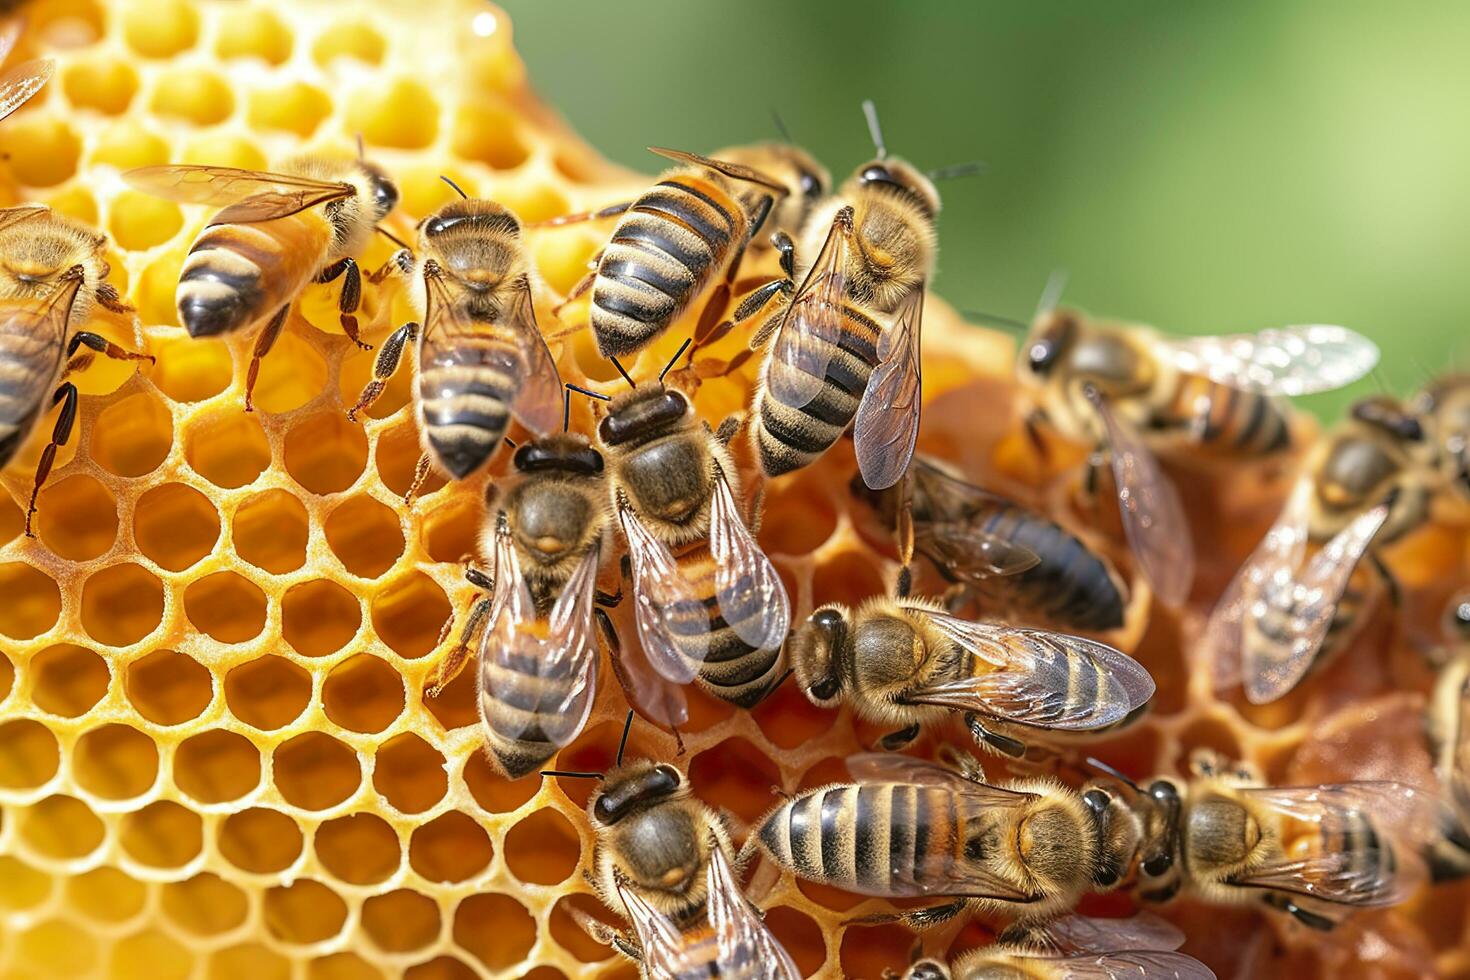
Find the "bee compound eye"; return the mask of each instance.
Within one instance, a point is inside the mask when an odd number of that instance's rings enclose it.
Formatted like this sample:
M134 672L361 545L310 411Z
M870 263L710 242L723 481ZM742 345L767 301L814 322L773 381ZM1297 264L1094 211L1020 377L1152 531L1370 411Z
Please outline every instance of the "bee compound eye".
M394 183L385 177L378 177L373 183L374 204L375 210L380 217L385 216L397 205L399 198L399 192Z
M809 697L821 701L828 701L836 697L840 689L838 678L834 675L829 674L815 682L808 690Z

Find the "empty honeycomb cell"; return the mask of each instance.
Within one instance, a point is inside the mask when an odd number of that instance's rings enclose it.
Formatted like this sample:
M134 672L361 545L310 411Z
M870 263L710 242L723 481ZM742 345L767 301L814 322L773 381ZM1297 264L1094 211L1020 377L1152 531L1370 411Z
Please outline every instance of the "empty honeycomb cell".
M426 947L437 939L441 927L440 910L434 900L420 893L405 888L368 898L363 903L361 913L362 927L370 940L381 950L392 953L406 953Z
M225 677L224 686L226 702L232 714L241 721L263 731L272 731L283 727L298 718L308 705L311 696L312 682L309 674L299 666L282 657L267 655L233 668Z
M305 656L318 657L334 653L350 642L360 629L362 616L360 601L340 585L325 578L292 586L282 597L282 619L281 636L297 652Z
M9 855L0 855L0 911L21 911L39 906L50 897L54 880L48 875Z
M274 874L283 871L297 861L303 849L302 833L294 819L278 811L262 808L250 808L230 815L220 824L218 843L219 851L229 862L242 871L257 874Z
M880 976L885 970L908 963L914 938L911 932L898 926L885 924L876 926L849 926L844 930L840 946L840 962L843 977Z
M101 821L86 804L73 797L65 795L52 795L19 812L19 832L21 838L31 850L42 856L58 860L82 858L95 850L103 843L105 828Z
M530 243L531 252L538 270L552 289L563 295L571 291L575 284L589 271L588 262L601 245L597 239L564 229L561 233L535 236ZM589 358L590 365L602 370L601 362ZM570 320L569 325L583 320ZM578 315L574 312L566 314L570 317ZM570 349L573 343L567 343L566 347Z
M537 967L522 975L518 980L566 980L566 975L556 968L547 966Z
M504 106L481 104L461 106L455 118L452 140L453 149L460 157L484 163L497 170L507 170L520 166L529 157L529 151L520 133L520 124L514 113Z
M139 277L138 286L133 295L133 301L141 318L149 323L175 327L179 326L175 299L175 295L185 252L180 248L174 248L157 257L146 266ZM181 344L197 342L187 339L185 334L173 343Z
M0 133L0 159L4 160L13 179L20 184L35 187L53 187L75 176L82 145L80 138L67 123L58 118L11 118Z
M321 732L306 732L283 743L274 752L272 768L274 783L284 799L293 805L308 810L325 810L344 802L357 790L361 780L361 771L356 754L349 746Z
M30 639L48 630L56 623L61 607L59 590L54 582L42 572L20 562L0 563L0 595L4 595L7 601L0 604L0 633L16 639Z
M73 748L71 762L72 775L78 786L95 796L113 800L133 799L148 791L157 780L159 765L158 752L152 739L138 730L122 724L108 724L83 733Z
M455 943L479 960L491 971L505 970L524 960L534 945L536 937L536 922L522 904L508 895L489 893L467 896L455 909L452 932Z
M138 477L154 472L167 456L173 441L172 415L158 398L150 393L138 393L111 404L98 415L92 434L90 448L91 457L102 467L121 477Z
M314 834L314 847L318 858L326 871L342 882L355 885L370 885L385 881L398 870L401 860L401 847L397 835L387 821L372 813L357 813L323 823Z
M190 584L184 592L184 607L190 622L194 627L222 643L241 643L256 637L264 627L266 618L266 598L260 587L233 572L223 571L205 577Z
M309 343L292 333L294 316L288 317L286 330L262 362L254 395L254 404L257 411L272 414L282 414L296 410L320 395L326 382L326 366L321 357Z
M313 58L319 65L328 66L339 58L350 58L368 65L377 65L382 59L386 49L386 42L380 33L370 23L349 21L335 23L317 38L312 48Z
M327 516L324 529L328 545L346 570L351 574L365 578L376 578L392 567L403 553L404 539L398 515L388 507L367 496L356 496L346 499Z
M436 507L424 515L421 526L426 547L432 561L458 563L476 557L480 533L486 520L484 504L472 498L449 502L443 507Z
M24 516L17 502L7 494L0 494L0 546L23 534L24 522Z
M416 424L410 423L395 426L379 436L375 445L375 460L379 476L382 482L393 495L401 498L411 486L418 461L422 453ZM420 490L420 498L433 493L445 485L445 478L431 468Z
M91 935L75 924L58 920L49 920L30 927L16 934L15 953L18 959L47 977L83 976L94 970L99 958L97 942Z
M404 709L406 698L402 675L380 658L369 654L358 654L335 666L324 682L322 694L323 707L328 718L343 728L360 733L374 733L388 728Z
M437 696L430 697L427 691L423 694L423 702L438 724L446 731L474 725L479 723L476 671L471 666L463 670L440 691Z
M593 896L588 894L563 895L554 905L548 923L549 932L557 945L583 963L591 963L610 959L615 953L610 947L596 941L579 925L573 915L574 910L606 924L619 931L627 929L627 923L615 915Z
M1178 751L1174 764L1178 772L1188 772L1190 759L1193 753L1203 750L1212 751L1218 754L1220 758L1231 761L1243 758L1239 741L1226 723L1220 718L1201 718L1186 726L1177 736Z
M293 48L293 37L291 31L274 12L254 5L222 10L217 26L216 55L223 60L242 58L257 58L270 65L281 65L289 59Z
M361 956L355 953L342 952L312 960L307 967L307 980L384 980L384 974L370 964Z
M262 944L250 942L238 944L211 954L208 961L206 972L207 980L289 980L292 972L290 960Z
M45 203L58 213L88 225L96 225L98 221L98 210L95 197L85 188L73 184L65 187L52 194L46 196ZM115 273L122 274L126 271L114 269Z
M26 16L34 31L48 43L64 48L81 48L94 43L102 36L107 19L97 0L56 0L48 3L33 3L27 6Z
M168 650L157 650L128 664L124 677L127 699L142 717L156 724L168 726L183 724L200 716L213 699L213 681L209 670L187 655Z
M125 563L105 568L88 578L82 589L82 626L92 638L100 643L116 647L127 646L142 640L159 626L163 612L163 587L158 578L137 564Z
M855 553L847 553L832 557L817 567L813 575L812 587L814 595L822 597L822 602L838 602L853 606L874 595L888 594L881 575L866 556Z
M179 483L166 483L147 491L138 499L133 520L133 534L138 550L167 571L180 572L196 564L212 552L220 535L220 521L217 509L205 495L193 487Z
M157 868L176 868L184 866L198 856L203 846L203 824L199 815L173 800L159 800L141 809L124 815L119 839L124 851L141 864Z
M407 814L421 813L435 805L448 790L444 756L413 732L405 732L390 739L377 750L373 773L373 783L376 790L394 809Z
M54 777L59 767L60 753L56 739L50 730L39 722L28 719L16 719L0 723L0 789L25 790L40 787Z
M75 108L89 109L109 115L117 115L126 111L137 91L139 83L137 73L127 62L104 56L72 63L67 66L62 77L62 85L68 102Z
M161 59L173 56L194 46L199 36L199 18L193 6L186 0L133 0L123 9L122 24L124 39L133 50L145 57Z
M338 934L346 922L348 909L344 901L328 887L312 879L304 879L285 886L278 886L266 890L263 899L263 914L265 927L272 936L286 943L305 944L322 942Z
M183 223L182 213L177 205L154 196L132 191L123 191L112 203L109 224L109 229L117 246L130 250L144 251L168 241L177 234Z
M349 132L360 133L368 145L404 149L420 149L432 143L437 135L440 110L434 94L419 82L405 78L399 78L382 85L358 90L349 96L346 103L346 127Z
M244 797L260 784L262 769L260 754L252 742L238 733L217 729L204 731L190 737L179 744L174 758L173 779L178 788L193 799L204 804L226 803Z
M808 915L787 906L775 906L765 910L765 924L796 964L802 976L812 976L826 960L827 951L821 927Z
M307 512L301 502L286 491L273 489L253 497L241 504L234 517L232 539L236 554L249 563L271 573L282 574L296 570L305 563L309 532Z
M543 183L537 182L516 185L497 191L497 198L515 213L522 221L527 223L543 221L567 213L571 210L569 203L564 195ZM552 323L545 329L549 330L556 325Z
M90 365L70 376L82 395L110 395L141 370L146 374L148 364L99 356L93 359ZM131 328L119 322L108 315L107 319L97 318L88 323L88 329L128 349L138 349L140 345ZM172 417L164 416L166 431L171 430ZM100 420L100 412L95 418L94 425ZM127 289L124 283L120 288Z
M241 888L223 879L217 874L206 872L181 881L164 883L160 891L160 906L165 916L178 927L195 936L216 936L232 931L244 923L249 913L249 902Z
M814 705L802 694L796 683L787 680L751 711L752 716L770 741L780 748L793 750L832 728L837 712Z
M441 630L451 614L449 602L441 587L424 573L413 571L388 583L373 596L371 610L372 623L380 638L396 653L408 659L421 658L435 648Z
M187 980L194 968L194 956L187 947L158 929L146 929L140 932L121 938L112 948L109 956L108 973L111 980Z
M738 737L724 740L712 748L695 756L688 766L688 776L695 795L711 805L726 809L746 821L754 821L769 807L765 800L770 787L780 783L780 769L774 762L747 740Z
M194 421L185 440L185 458L192 469L215 486L230 489L242 487L255 481L271 462L270 449L259 423L253 416L240 411L238 406L230 405L210 418Z
M68 903L90 918L100 922L111 923L127 922L143 910L148 897L146 885L117 868L101 866L67 879L65 886Z
M286 437L284 454L286 469L299 485L310 492L325 495L345 490L358 480L366 466L368 452L367 441L361 427L352 423L340 412L326 412L295 424Z
M415 829L410 839L409 862L416 872L429 881L442 883L467 881L480 873L490 864L494 851L487 832L468 815L457 811L449 811Z
M567 879L577 867L580 859L581 841L574 828L560 812L551 808L543 808L520 820L506 833L503 847L506 863L513 875L522 882L546 885L557 884Z
M51 714L71 718L86 714L107 692L111 674L105 661L93 651L71 644L62 644L42 650L31 659L28 669L32 679L32 699L36 706Z
M150 102L151 111L160 115L172 117L200 126L215 125L228 119L234 110L235 99L229 84L217 73L210 71L182 69L168 72L159 78Z
M192 403L207 400L229 387L232 375L232 366L227 348L222 341L204 338L170 338L166 340L152 339L150 349L158 359L150 369L149 378L168 398L176 402Z
M59 557L74 561L88 561L100 556L112 547L117 531L117 502L110 492L94 478L79 474L47 485L38 498L35 528L46 548Z
M539 777L528 777L512 780L495 771L485 752L476 752L466 759L462 777L467 788L478 805L488 813L507 813L518 809L535 796L540 787Z
M440 955L426 962L414 965L404 972L404 980L475 980L477 975L473 968L460 960L447 955Z
M294 82L276 88L257 90L250 94L247 111L247 121L251 127L262 130L277 130L293 133L301 137L309 137L331 113L333 107L330 97L318 88L301 82Z
M15 675L15 669L8 657L0 652L0 702L4 701L9 695L14 683Z
M613 767L621 738L624 718L588 724L582 733L556 756L556 768L566 771L587 772L606 772ZM652 749L648 737L648 726L636 716L626 744L625 759L659 758L661 754ZM556 777L556 784L577 809L584 809L597 784L595 780Z

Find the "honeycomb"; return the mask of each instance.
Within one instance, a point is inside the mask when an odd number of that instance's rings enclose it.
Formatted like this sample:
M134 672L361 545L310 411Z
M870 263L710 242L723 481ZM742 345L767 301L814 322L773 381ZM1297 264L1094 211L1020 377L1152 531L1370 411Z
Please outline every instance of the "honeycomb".
M254 415L241 411L251 336L190 341L176 323L173 288L186 250L208 213L128 191L121 170L175 161L258 167L304 147L352 153L356 139L401 182L402 206L387 224L399 237L448 198L441 174L533 221L622 199L645 179L604 163L531 95L504 13L478 0L294 0L37 0L18 57L55 57L58 75L33 103L0 125L0 203L37 200L108 232L113 281L138 309L142 327L104 313L89 327L158 358L152 367L99 361L76 378L83 394L78 430L40 496L36 539L22 536L23 510L51 416L0 478L0 977L335 979L632 976L635 970L576 926L576 910L613 923L578 871L590 845L586 780L497 777L480 749L471 670L433 699L425 696L446 622L460 623L476 594L461 575L480 528L483 481L453 488L432 477L412 514L402 504L419 452L404 369L358 426L344 418L373 361L342 336L333 305L339 284L311 287L262 370ZM1137 582L1127 627L1117 636L1160 680L1151 718L1095 747L1098 755L1136 775L1179 771L1195 747L1253 761L1277 781L1429 773L1419 728L1429 671L1381 612L1352 647L1280 703L1259 707L1214 692L1187 652L1207 607L1279 507L1289 481L1285 465L1206 469L1171 463L1188 496L1203 558L1194 602L1182 616L1154 608ZM1248 910L1169 905L1195 952L1225 976L1470 974L1466 885L1425 892L1404 908L1367 914L1327 942ZM669 733L635 724L629 751L678 762L702 798L728 812L739 835L784 791L838 778L841 759L875 737L848 714L812 708L789 683L748 714L693 691L682 757ZM1072 517L1121 563L1115 518L1077 509L1064 446L1041 465L1018 432L1010 338L963 325L936 300L927 313L925 449ZM841 444L816 466L770 485L760 536L792 593L794 615L891 588L898 568L887 533L844 490L855 465ZM845 926L844 921L888 906L758 869L751 884L772 930L808 976L875 976L906 963L914 936L898 926ZM1389 560L1426 611L1466 562L1466 523L1452 514L1394 548ZM532 234L532 254L551 291L563 293L580 277L604 227L587 225ZM557 760L562 769L601 769L610 763L626 702L606 683L585 732ZM699 390L698 407L714 423L747 403L754 368ZM583 333L560 352L563 376L601 386L613 378ZM406 315L401 294L368 286L362 320L377 343ZM927 938L932 950L985 942L991 922ZM681 324L632 369L650 374L689 329ZM373 269L394 247L380 240L362 260ZM930 751L951 732L927 734L916 751ZM1086 908L1124 908L1120 895Z

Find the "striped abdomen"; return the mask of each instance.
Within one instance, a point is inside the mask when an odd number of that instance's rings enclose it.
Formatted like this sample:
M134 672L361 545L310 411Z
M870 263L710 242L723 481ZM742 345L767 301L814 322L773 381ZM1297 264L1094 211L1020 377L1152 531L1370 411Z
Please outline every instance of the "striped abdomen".
M740 204L718 186L695 175L674 175L660 182L639 198L617 225L599 263L591 297L591 322L597 345L604 356L621 356L641 350L659 336L723 269L730 256L733 242L745 236L746 218Z
M1016 575L983 577L976 582L980 589L998 600L1035 613L1053 625L1082 630L1110 630L1123 626L1126 600L1109 565L1074 536L1055 523L1024 508L1008 504L998 504L972 517L987 533L1029 549L1040 558L1038 565Z
M41 322L32 308L7 305L0 308L0 467L9 462L29 435L57 383L64 354L65 337L37 329Z
M1365 810L1336 807L1333 819L1324 821L1320 840L1317 845L1323 852L1336 855L1341 864L1334 862L1334 877L1340 874L1354 879L1358 884L1353 904L1371 905L1380 903L1391 894L1394 887L1398 863L1390 840L1379 833L1373 822L1373 815ZM1309 886L1314 883L1308 875L1304 882Z
M179 318L192 337L212 336L245 328L272 314L295 298L320 269L328 239L328 227L324 218L311 210L264 222L210 224L193 243L183 266L176 295Z
M1263 612L1253 620L1253 629L1247 633L1247 642L1264 644L1266 652L1261 660L1271 663L1287 659L1296 639L1297 627L1301 620L1301 611L1293 598L1295 589L1288 587L1273 589L1269 587L1265 591ZM1372 582L1364 579L1371 573L1360 565L1354 572L1336 606L1325 637L1314 658L1311 669L1315 669L1343 647L1359 626L1371 596Z
M720 937L708 924L700 924L682 932L679 960L675 970L669 970L670 963L660 962L662 969L654 975L673 980L753 980L770 976L769 964L760 959L761 951L749 945L736 948L721 961Z
M763 471L772 477L807 466L828 450L853 421L871 375L877 363L877 344L882 328L870 316L850 306L843 307L841 338L836 346L821 338L812 337L806 342L813 347L835 346L819 380L820 390L807 404L799 406L784 405L771 391L771 379L779 373L802 372L813 378L817 377L799 365L789 365L770 355L766 358L760 391L755 406L755 437Z
M1180 375L1173 395L1164 411L1167 427L1185 429L1198 445L1231 455L1258 456L1285 450L1291 445L1290 425L1281 403L1269 396L1224 385L1202 376L1187 373Z
M585 719L589 701L595 695L595 686L578 666L578 658L562 658L559 664L552 660L541 645L532 641L522 651L493 647L500 635L496 630L486 630L479 662L479 705L482 729L489 751L512 780L536 770L575 737ZM578 686L584 684L584 690L574 694Z
M453 479L463 479L484 465L499 447L509 425L512 403L520 388L525 364L516 337L502 326L481 320L474 322L479 329L469 331L459 327L447 317L420 343L417 405L425 451Z
M766 818L757 833L762 846L776 862L799 876L867 895L898 896L926 894L952 878L954 865L966 859L954 795L942 787L886 783L866 783L830 786L813 790L787 801Z
M716 567L707 545L701 545L677 558L681 574L697 593L707 598L699 607L671 609L669 624L674 638L687 657L701 659L697 680L707 692L746 709L761 701L780 678L781 648L757 649L745 642L730 623L732 619L738 626L749 622L756 630L763 609L722 609L716 597Z

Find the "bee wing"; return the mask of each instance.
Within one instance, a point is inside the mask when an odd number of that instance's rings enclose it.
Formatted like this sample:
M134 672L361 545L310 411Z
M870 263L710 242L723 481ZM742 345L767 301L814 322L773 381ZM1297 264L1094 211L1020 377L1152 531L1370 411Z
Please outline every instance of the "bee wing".
M995 668L969 676L928 685L906 693L904 701L977 712L1003 720L1038 727L1070 731L1098 729L1116 723L1147 702L1156 688L1148 672L1128 655L1098 641L1052 632L972 622L925 610L926 617L957 645Z
M1312 557L1298 578L1280 569L1261 582L1246 614L1256 617L1284 616L1286 635L1290 638L1285 650L1277 643L1254 643L1245 645L1244 679L1247 698L1254 704L1268 703L1284 695L1301 680L1325 640L1341 598L1359 561L1388 516L1388 505L1380 505L1357 517Z
M27 220L47 214L50 210L47 206L36 204L24 204L9 208L0 209L0 230Z
M557 429L562 421L564 391L558 369L535 319L534 306L529 279L524 279L507 314L508 325L519 339L524 360L523 371L517 375L520 381L520 388L514 400L513 411L522 424L539 435L544 435Z
M715 159L684 151L661 147L648 147L651 152L677 162L708 168L740 181L758 184L774 192L779 200L787 196L789 192L786 187L758 170L741 164Z
M1240 791L1250 802L1296 822L1288 830L1300 828L1301 837L1286 839L1275 857L1228 880L1231 884L1293 893L1336 904L1359 906L1387 905L1402 900L1420 881L1414 853L1431 835L1436 804L1432 795L1409 785L1389 781L1368 781L1309 787L1255 788Z
M761 917L754 912L742 893L722 849L712 843L707 871L707 917L717 941L719 956L715 965L715 975L731 975L759 980L799 980L802 976L789 955L766 927ZM681 972L677 976L690 976L693 972Z
M0 77L0 119L7 117L34 96L43 87L53 74L55 66L54 62L48 59L37 59L21 63L4 72Z
M1040 563L1040 557L1028 548L989 533L976 523L955 521L931 523L915 531L915 541L921 547L934 553L949 572L964 581L976 581L991 577L1012 575L1027 571Z
M0 63L4 62L9 56L24 30L25 24L23 17L10 17L0 27Z
M506 515L502 511L497 519L493 542L492 569L494 588L491 606L486 619L487 634L505 616L517 625L531 622L537 616L528 584L523 575Z
M355 190L350 183L318 181L290 175L228 167L180 164L152 166L133 169L123 175L125 181L137 190L178 202L227 206L210 223L252 223L283 217L329 201L354 195Z
M851 210L845 208L835 219L819 254L790 303L784 311L767 360L765 379L766 391L782 405L798 409L807 405L823 390L825 374L843 336L843 298L845 290L848 242L851 234Z
M715 594L722 616L744 643L759 650L777 649L785 641L790 621L790 604L785 588L771 562L747 529L722 471L714 481L710 519L709 544L715 564Z
M1102 952L1110 949L1170 951L1178 949L1186 940L1185 934L1174 924L1156 915L1142 911L1125 918L1102 918L1070 913L1052 920L1041 927L1045 936L1061 950L1069 952Z
M631 507L624 504L618 508L619 520L627 542L632 574L632 594L636 623L641 645L650 666L667 681L682 685L693 681L703 660L708 640L708 616L703 600L681 571L669 548L645 528ZM689 622L696 624L693 631L686 626Z
M701 965L688 952L682 931L672 919L654 907L633 889L627 886L622 876L618 874L615 878L615 887L638 939L642 954L643 968L649 980L675 980Z
M676 730L688 720L687 699L681 686L667 680L650 665L641 646L621 648L611 660L613 670L630 703L656 724Z
M1188 595L1194 573L1194 554L1190 532L1176 488L1162 472L1152 454L1128 425L1116 416L1093 388L1087 388L1087 397L1104 422L1111 447L1112 467L1118 491L1120 513L1126 536L1141 570L1160 599L1170 606L1181 606Z
M1175 364L1185 371L1202 375L1231 387L1273 395L1296 396L1335 389L1354 382L1370 372L1379 360L1379 350L1373 342L1348 328L1329 325L1296 325L1249 334L1173 339L1162 342Z
M1062 980L1167 980L1215 980L1215 974L1205 964L1179 951L1146 950L1117 950L1101 953L1089 952L1057 957L1047 956L1025 958L1054 965L1056 972L1047 974Z
M920 349L925 288L921 282L904 299L897 308L893 322L881 335L877 351L878 365L870 377L855 417L854 442L859 469L867 486L876 490L886 489L902 478L912 457L920 421L922 402L922 375Z

